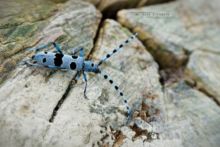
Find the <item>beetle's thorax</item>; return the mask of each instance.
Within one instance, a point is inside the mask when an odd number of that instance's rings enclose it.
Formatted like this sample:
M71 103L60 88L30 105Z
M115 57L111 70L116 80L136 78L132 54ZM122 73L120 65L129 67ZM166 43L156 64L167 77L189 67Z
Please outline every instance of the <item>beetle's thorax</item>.
M84 62L83 69L85 72L89 72L100 73L100 69L99 69L97 64L95 64L91 61L89 60L85 60Z

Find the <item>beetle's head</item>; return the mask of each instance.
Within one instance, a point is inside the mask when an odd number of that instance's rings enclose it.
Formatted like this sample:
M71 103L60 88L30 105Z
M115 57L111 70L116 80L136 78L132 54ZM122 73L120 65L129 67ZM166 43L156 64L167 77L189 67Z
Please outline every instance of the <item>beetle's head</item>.
M32 59L34 63L43 64L44 63L46 58L46 54L42 52L43 53L38 53L32 56Z

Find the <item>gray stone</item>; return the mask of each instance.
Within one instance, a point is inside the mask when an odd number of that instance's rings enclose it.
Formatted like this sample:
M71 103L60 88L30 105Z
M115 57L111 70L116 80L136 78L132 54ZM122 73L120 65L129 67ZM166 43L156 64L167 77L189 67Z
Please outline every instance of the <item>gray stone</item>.
M118 11L122 9L126 9L130 8L141 7L147 5L155 4L169 1L171 0L83 0L94 4L97 8L97 9L101 11L106 18L114 18L117 12Z
M203 0L180 0L178 1L172 2L161 5L152 6L140 8L138 9L122 10L118 12L118 20L120 23L138 33L140 38L144 43L147 48L152 54L162 67L178 67L182 65L187 61L187 57L188 53L197 50L204 50L219 53L219 41L220 35L219 23L218 23L220 19L219 14L219 6L220 4L218 0L215 0L210 3L210 2Z
M13 71L7 72L8 76L1 85L0 90L1 94L0 99L1 103L0 120L0 129L4 131L4 134L0 135L0 146L92 146L93 144L108 143L113 145L115 142L113 133L111 129L107 130L110 138L99 132L109 126L116 132L120 130L121 126L124 126L126 122L125 108L123 102L114 91L108 83L108 81L105 82L101 76L88 75L88 90L87 92L88 100L83 97L84 84L80 79L77 84L72 81L74 77L75 72L69 71L65 72L61 71L52 71L49 69L29 67L22 65L17 65ZM159 100L162 96L161 87L159 82L158 67L140 41L136 40L124 49L110 59L111 62L102 65L102 69L112 76L115 83L118 83L120 88L124 91L124 95L127 96L130 106L139 111L142 100L147 99L150 91L155 97L155 101L156 105L160 105ZM45 25L42 26L42 33L35 33L38 39L36 46L55 40L62 44L65 53L70 53L69 47L85 46L87 56L93 46L93 42L100 19L100 14L90 4L81 2L70 1L59 5L63 6L54 14L49 18L45 18ZM90 57L94 59L99 59L132 34L113 20L106 20L99 33L97 41ZM29 47L21 54L15 52L9 56L15 57L19 56L19 59L26 58L31 55ZM58 108L54 108L60 100L65 102ZM58 111L52 116L53 111Z
M208 146L217 147L220 145L220 129L219 125L220 121L220 109L218 105L208 97L202 93L188 86L185 83L181 82L172 85L172 86L166 88L164 94L164 106L163 104L165 110L164 121L161 126L161 132L159 132L159 139L154 140L150 142L139 139L133 141L132 139L126 138L123 141L123 146L129 147L136 146L168 147L204 147Z
M220 80L220 70L219 72L220 66L220 54L215 54L207 52L195 51L191 56L186 68L186 74L190 83L191 80L195 81L192 84L196 86L199 90L200 89L206 93L211 96L220 104L220 92L219 90L220 84L218 80L219 78Z
M92 47L93 42L90 38L95 36L97 30L92 28L97 28L100 20L101 15L94 7L94 6L84 2L80 2L76 0L73 0L66 3L55 3L51 1L34 0L32 3L26 0L20 2L10 1L1 1L0 4L2 8L0 14L1 15L0 26L0 70L1 77L0 82L1 83L10 76L10 71L12 71L21 60L28 56L30 56L34 53L27 50L34 46L38 46L46 43L50 41L56 41L60 43L64 46L64 50L71 47L84 46L87 54ZM34 6L38 4L38 7ZM27 6L30 9L26 9Z
M55 134L52 132L47 135L48 140L52 140L54 135L61 140L67 140L66 145L71 144L74 146L90 146L98 143L103 145L108 144L111 146L119 141L115 138L112 140L110 136L116 131L117 133L121 128L128 128L125 125L127 119L125 113L126 111L122 100L114 90L109 81L105 81L103 77L99 75L88 74L88 83L87 92L88 100L83 98L84 83L78 82L70 92L62 106L59 110L55 118L53 127L56 128L61 125L65 124L62 128L62 132ZM101 67L102 71L106 73L112 78L114 83L119 85L128 101L132 109L139 109L141 104L142 100L146 99L146 95L150 90L155 96L155 102L158 106L162 95L159 80L158 82L159 76L157 72L157 65L153 60L153 59L143 46L140 41L135 39L131 44L126 45L126 47L113 56ZM100 30L98 36L98 38L91 56L91 58L96 61L111 51L131 34L128 30L122 27L116 22L112 20L105 20ZM105 133L100 133L101 130L105 130L105 126L110 126L114 130L109 130ZM57 146L61 145L62 142L57 142ZM72 140L68 138L71 131L71 136ZM105 137L107 133L108 137Z
M100 24L101 15L90 2L98 7L102 0L84 0L88 2L73 0L51 0L47 1L35 0L31 3L25 0L17 2L9 0L5 2L0 2L0 54L0 72L1 76L0 87L0 139L0 146L10 147L14 146L18 147L29 146L56 147L65 146L69 147L76 146L141 146L162 147L166 146L183 147L202 147L211 146L216 147L220 146L220 130L219 126L220 120L220 108L209 96L214 98L219 102L218 82L219 56L219 33L217 1L212 3L201 0L196 0L197 6L193 0L182 0L166 4L122 11L118 12L118 19L123 26L113 20L107 19ZM100 75L87 73L88 81L87 93L88 99L84 99L83 92L85 84L80 78L76 84L74 80L75 71L58 71L42 68L28 67L18 63L24 59L29 58L33 53L30 49L54 40L61 44L64 52L70 54L73 47L85 47L87 59L92 59L96 63L104 56L132 34L128 29L139 33L138 37L143 41L144 45L137 39L127 45L101 65L101 70L109 75L122 91L133 111L131 120L127 125L126 109L122 99L115 90L113 86ZM186 74L189 81L195 81L195 87L191 87L184 82L179 81L182 77L164 84L162 88L159 81L158 66L152 56L148 53L147 48L158 62L163 66L180 67L186 60L190 51L189 61L186 67ZM118 6L122 1L106 2L107 6L102 11ZM139 6L154 1L139 1ZM54 51L51 46L47 51ZM128 4L128 0L122 3ZM126 8L122 4L120 7Z
M62 138L57 138L56 134L61 134L63 127L65 127L65 121L60 120L61 124L49 122L54 109L58 102L68 90L68 88L75 74L74 71L65 72L63 71L53 71L49 69L32 67L17 64L19 61L29 57L34 53L29 50L30 47L43 45L50 41L56 41L62 44L65 53L71 53L70 47L84 46L87 56L93 46L93 41L102 15L97 11L93 5L84 2L76 1L69 1L65 3L61 3L57 4L50 1L31 1L13 2L9 1L5 2L1 1L7 9L0 10L4 12L0 22L1 26L1 57L3 64L1 61L1 81L4 77L4 81L0 86L0 129L2 133L0 135L0 146L10 147L13 146L21 147L26 146L51 146L63 144L64 142L69 143L67 146L72 146L77 143L70 144L67 140L70 140L75 141L71 137L73 132L67 132L69 137L64 140L59 140ZM84 126L82 127L77 126L78 130L82 131ZM72 126L75 126L74 120L72 120ZM55 51L51 48L46 50ZM7 29L8 33L3 34ZM55 135L50 138L50 134ZM11 46L13 43L16 47ZM27 26L35 26L31 28ZM9 50L9 47L14 49Z
M118 10L128 8L137 7L141 7L141 6L153 4L166 2L170 0L132 0L134 1L126 0L110 0L112 1L104 0L99 0L98 6L96 1L95 5L96 4L98 9L102 11L108 10L107 9L112 11L115 12L114 10Z

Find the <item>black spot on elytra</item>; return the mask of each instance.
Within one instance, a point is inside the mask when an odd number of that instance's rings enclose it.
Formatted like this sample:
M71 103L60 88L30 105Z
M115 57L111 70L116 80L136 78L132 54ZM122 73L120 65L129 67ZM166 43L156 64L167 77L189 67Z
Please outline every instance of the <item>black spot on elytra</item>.
M72 70L76 69L76 63L74 62L73 61L70 65L70 67Z
M47 62L46 61L46 58L43 58L43 63Z
M114 48L113 53L117 52L116 48L115 50Z
M127 103L127 100L124 100L124 103Z
M120 92L120 96L123 96L123 94L124 93Z
M35 55L34 56L33 54L32 59L34 59Z
M73 59L77 59L79 57L77 56L72 56Z
M63 54L56 53L55 55L54 62L55 66L61 66L63 62L62 59L63 58Z
M49 53L45 51L44 53L46 54Z
M107 54L106 57L109 58L110 56L110 54Z
M94 67L94 64L92 62L91 66Z
M123 47L123 44L122 44L118 47L121 48Z
M115 86L115 88L117 91L119 87L117 86Z
M129 41L130 40L126 40L125 43L128 43Z

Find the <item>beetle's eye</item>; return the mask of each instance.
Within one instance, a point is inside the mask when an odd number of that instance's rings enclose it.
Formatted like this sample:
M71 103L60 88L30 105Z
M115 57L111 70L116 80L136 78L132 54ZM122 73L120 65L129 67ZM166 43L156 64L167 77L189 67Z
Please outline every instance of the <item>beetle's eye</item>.
M91 66L93 67L94 65L92 62Z
M30 58L34 59L35 55L34 55Z

